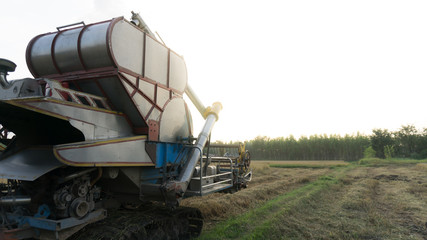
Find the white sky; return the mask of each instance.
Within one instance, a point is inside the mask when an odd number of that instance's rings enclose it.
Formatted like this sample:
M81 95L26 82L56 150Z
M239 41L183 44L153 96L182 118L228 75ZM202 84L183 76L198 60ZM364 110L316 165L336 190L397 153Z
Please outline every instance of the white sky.
M321 134L371 133L372 128L398 129L401 125L414 124L419 128L427 127L427 98L426 94L427 66L427 1L360 0L356 1L332 0L264 1L222 0L209 1L195 0L145 1L91 0L65 1L61 0L15 0L3 5L0 21L2 30L0 58L7 58L18 64L16 72L10 74L9 80L31 76L25 64L25 52L28 42L38 34L56 31L56 27L81 21L91 23L122 16L129 19L131 10L139 12L152 31L158 31L166 44L186 59L190 83L206 106L215 101L222 101L224 108L214 129L213 138L224 141L237 140L249 140L259 135L273 137L293 135L297 137L302 135ZM195 132L199 131L203 123L197 111L193 108Z

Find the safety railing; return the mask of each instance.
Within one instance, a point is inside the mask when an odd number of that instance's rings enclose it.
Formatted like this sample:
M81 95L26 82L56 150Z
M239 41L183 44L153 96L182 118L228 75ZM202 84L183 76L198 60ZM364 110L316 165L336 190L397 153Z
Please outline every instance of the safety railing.
M199 160L199 164L195 171L197 171L198 176L190 179L195 182L190 186L194 187L189 191L190 195L198 195L202 196L211 193L221 191L233 187L233 173L234 167L232 158L220 157L209 157L209 159L205 158ZM211 172L209 175L204 167L205 165L216 166L216 173L212 174ZM195 183L197 183L196 191L194 188Z
M107 102L106 98L70 89L57 81L45 79L43 80L46 84L44 87L44 92L45 96L60 99L65 101L72 102L92 107L100 108L110 110L112 110Z

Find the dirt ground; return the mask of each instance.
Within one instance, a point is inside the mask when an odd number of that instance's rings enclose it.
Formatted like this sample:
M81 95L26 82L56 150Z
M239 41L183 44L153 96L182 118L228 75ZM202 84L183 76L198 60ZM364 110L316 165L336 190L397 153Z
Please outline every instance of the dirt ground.
M314 181L320 176L332 176L337 179L337 183L332 185L325 190L303 196L295 203L287 204L283 216L273 220L269 220L272 226L268 226L268 235L257 236L250 234L264 221L261 217L242 230L250 239L394 239L427 239L427 164L392 165L377 167L361 166L345 167L340 169L328 168L313 169L301 168L269 168L270 162L255 162L253 166L254 177L248 188L234 194L217 193L213 195L188 199L184 200L183 205L200 208L205 218L205 233L212 231L228 219L235 218L257 209L268 203L272 199L290 192ZM229 237L218 237L218 239L229 239Z

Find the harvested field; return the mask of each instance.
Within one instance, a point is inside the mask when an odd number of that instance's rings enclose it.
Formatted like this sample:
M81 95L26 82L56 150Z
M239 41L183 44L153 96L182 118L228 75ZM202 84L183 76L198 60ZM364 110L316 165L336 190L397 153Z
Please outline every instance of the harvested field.
M300 165L304 166L321 165L347 165L350 163L345 161L340 160L320 161L315 161L311 160L303 161L302 160L294 161L286 160L288 161L252 161L252 166L255 168L260 165L266 164L266 163L270 165L272 164L285 165Z
M269 166L271 162L266 161L258 162L252 162L253 176L248 188L233 194L225 193L215 193L207 196L184 199L181 204L183 206L195 207L200 209L205 219L205 229L209 229L219 221L223 221L231 216L236 216L265 202L284 192L290 191L302 186L307 183L315 180L320 176L324 175L332 170L326 169L290 169L272 168Z
M270 167L281 168L331 168L345 166L351 163L343 161L342 161L273 161L268 163Z
M205 217L207 225L200 239L427 239L427 167L427 163L395 164L389 164L377 166L351 164L340 168L273 168L269 165L277 161L266 161L264 162L253 162L254 178L248 188L234 194L216 194L210 196L186 199L182 204L200 208Z

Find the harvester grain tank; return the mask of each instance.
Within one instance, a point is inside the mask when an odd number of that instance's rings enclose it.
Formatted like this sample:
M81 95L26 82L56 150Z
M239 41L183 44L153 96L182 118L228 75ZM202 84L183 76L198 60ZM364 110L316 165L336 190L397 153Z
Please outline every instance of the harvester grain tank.
M157 209L150 202L160 202L173 211L164 211L156 218L151 214L135 234L147 237L152 229L158 229L164 221L178 220L172 223L180 226L164 236L178 238L199 235L202 228L201 214L197 209L179 208L182 197L198 196L233 188L248 180L248 169L242 172L241 167L242 161L226 157L207 157L202 154L222 107L220 102L206 108L187 82L187 71L184 58L159 42L138 14L132 13L132 22L122 17L91 24L80 23L59 27L57 31L36 36L28 45L26 53L27 64L34 77L10 81L6 79L7 72L15 71L16 64L2 58L0 62L0 177L5 180L0 184L0 209L1 223L0 238L7 239L66 239L88 224L104 219L109 208L128 206ZM185 93L205 119L205 123L197 138L193 137L192 117L184 98Z

